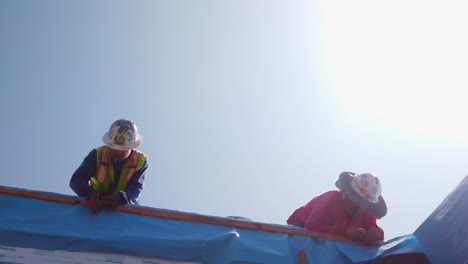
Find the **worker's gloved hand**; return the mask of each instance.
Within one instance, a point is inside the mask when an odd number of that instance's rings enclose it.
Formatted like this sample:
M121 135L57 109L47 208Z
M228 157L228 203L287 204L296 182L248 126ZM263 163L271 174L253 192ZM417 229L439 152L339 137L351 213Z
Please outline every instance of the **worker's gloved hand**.
M109 194L102 196L101 195L102 207L106 209L111 209L117 207L119 204L118 193L112 193L114 194Z
M91 192L88 198L89 204L89 206L93 212L97 213L97 212L101 211L102 207L101 209L100 194L100 193L96 191L92 191L94 192Z
M352 227L348 227L347 229L346 236L353 241L362 242L365 240L366 236L366 231L362 228Z
M368 228L366 232L366 243L375 245L377 244L378 246L378 240L382 239L383 238L382 235L383 231L378 227L376 226L372 226Z

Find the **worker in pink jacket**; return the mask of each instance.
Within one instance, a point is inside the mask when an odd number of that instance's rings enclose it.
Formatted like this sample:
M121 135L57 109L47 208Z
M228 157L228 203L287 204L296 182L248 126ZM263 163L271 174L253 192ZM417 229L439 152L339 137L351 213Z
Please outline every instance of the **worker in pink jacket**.
M287 221L288 224L301 227L312 231L337 235L344 236L354 241L366 243L375 243L379 240L384 240L384 232L377 224L377 220L386 215L387 211L386 203L381 195L381 184L379 179L374 175L370 173L357 174L349 172L342 172L336 184L337 190L328 191L317 196L305 205L295 210Z

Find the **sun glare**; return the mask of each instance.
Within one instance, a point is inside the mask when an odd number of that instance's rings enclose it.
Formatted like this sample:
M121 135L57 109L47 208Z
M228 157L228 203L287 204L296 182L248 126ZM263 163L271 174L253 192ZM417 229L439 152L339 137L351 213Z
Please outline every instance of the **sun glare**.
M389 2L365 1L326 1L322 7L321 36L324 53L322 58L327 66L327 75L341 105L351 115L363 115L405 132L416 133L447 139L468 141L468 122L465 121L468 78L464 70L468 68L468 42L467 35L463 33L468 20L461 10L466 10L466 4L460 1L461 6L447 5L441 2L437 5L421 1L393 1Z

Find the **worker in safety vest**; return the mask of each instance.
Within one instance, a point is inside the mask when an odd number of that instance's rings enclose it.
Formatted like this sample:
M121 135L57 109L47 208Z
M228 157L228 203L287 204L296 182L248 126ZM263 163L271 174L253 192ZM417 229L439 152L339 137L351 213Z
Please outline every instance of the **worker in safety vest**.
M94 212L98 212L104 209L110 209L122 204L135 204L143 189L145 178L145 173L148 166L147 157L141 152L135 149L141 144L142 140L141 136L138 132L136 126L131 120L121 119L114 122L107 133L102 138L105 145L94 149L86 156L81 164L71 177L70 184L71 188L77 195L88 198L90 207Z

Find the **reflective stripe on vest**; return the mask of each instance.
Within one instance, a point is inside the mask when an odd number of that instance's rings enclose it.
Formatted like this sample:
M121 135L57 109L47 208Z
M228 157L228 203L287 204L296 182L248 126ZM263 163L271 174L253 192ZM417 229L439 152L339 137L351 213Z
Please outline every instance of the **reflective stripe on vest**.
M96 148L97 156L97 167L95 177L92 177L90 181L91 186L96 190L100 192L104 192L107 191L109 184L114 181L114 169L112 163L110 152L106 147L100 147ZM117 191L121 191L125 190L128 182L134 173L142 168L146 157L144 154L136 150L132 150L132 151L128 158L126 159L121 171L120 178L117 187Z

